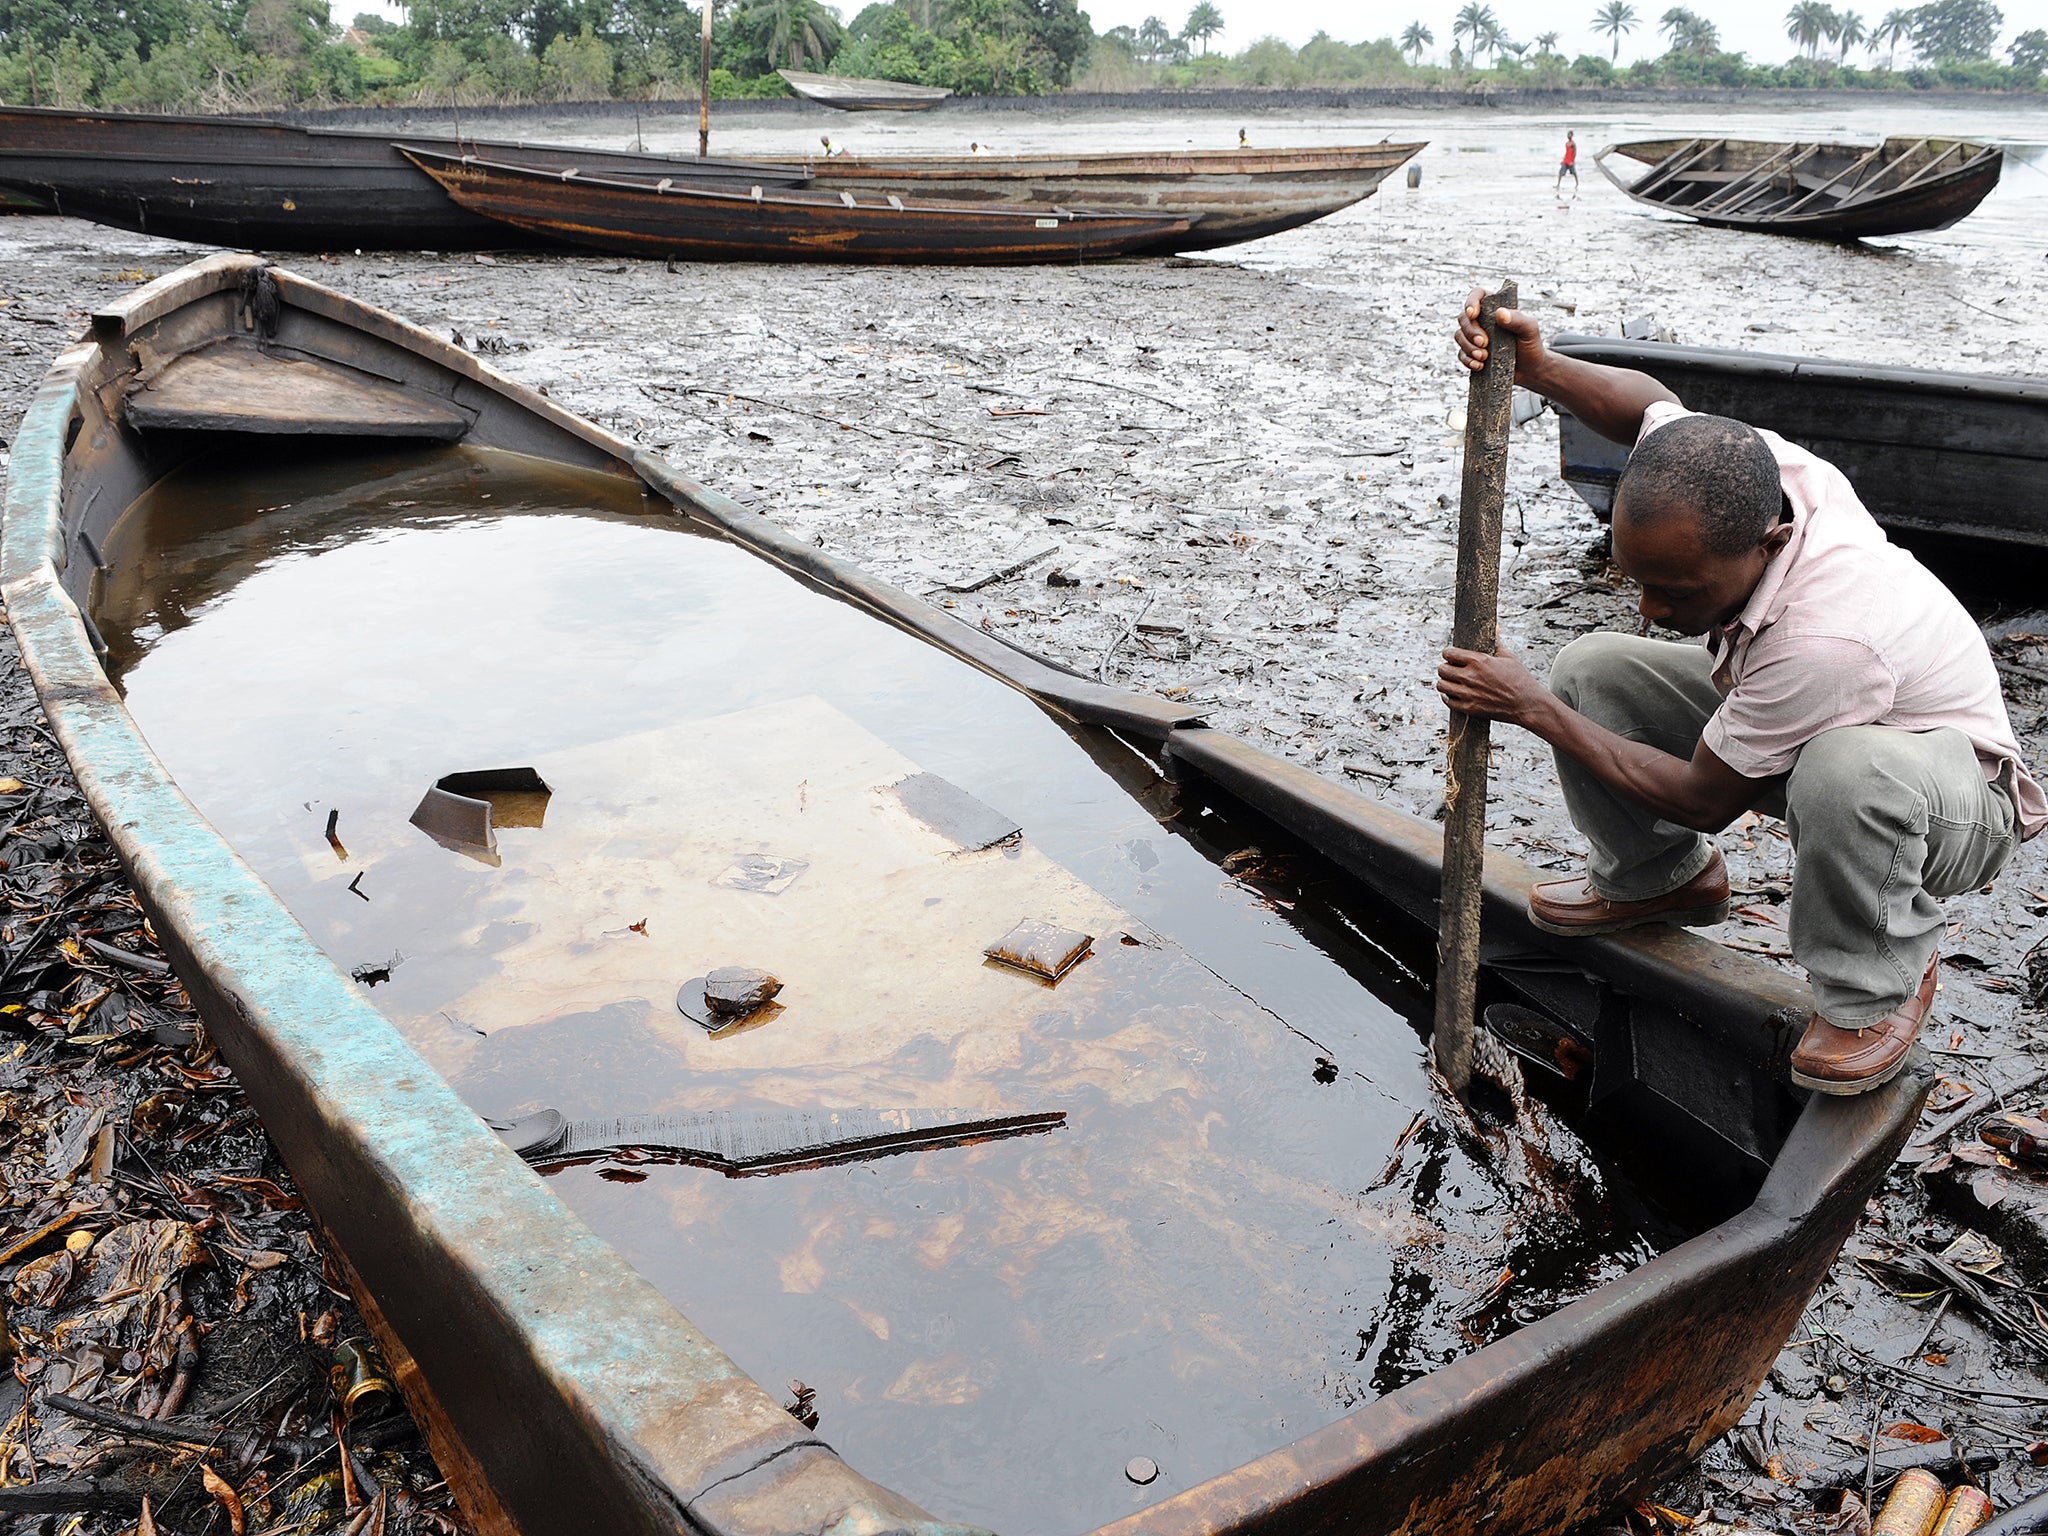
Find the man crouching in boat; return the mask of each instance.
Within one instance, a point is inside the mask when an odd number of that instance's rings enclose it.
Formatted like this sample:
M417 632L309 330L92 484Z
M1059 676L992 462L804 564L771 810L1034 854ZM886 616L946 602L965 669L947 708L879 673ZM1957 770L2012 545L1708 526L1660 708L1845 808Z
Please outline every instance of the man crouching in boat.
M1643 619L1704 645L1597 632L1572 641L1554 659L1547 689L1514 657L1446 649L1437 688L1453 709L1518 724L1553 746L1567 810L1592 847L1584 876L1534 886L1528 909L1537 927L1562 935L1602 934L1656 921L1692 925L1722 921L1730 905L1726 866L1710 835L1749 809L1785 818L1797 858L1788 932L1817 1007L1790 1062L1794 1082L1827 1094L1861 1093L1895 1076L1934 1002L1943 897L1985 885L2048 820L2048 799L2022 763L1985 639L1956 598L1909 554L1889 544L1839 469L1771 432L1690 411L1649 375L1549 353L1533 317L1503 309L1497 322L1517 338L1516 383L1547 396L1606 438L1635 445L1618 487L1612 514L1613 561L1639 585ZM1462 362L1476 370L1487 355L1474 292L1456 333Z

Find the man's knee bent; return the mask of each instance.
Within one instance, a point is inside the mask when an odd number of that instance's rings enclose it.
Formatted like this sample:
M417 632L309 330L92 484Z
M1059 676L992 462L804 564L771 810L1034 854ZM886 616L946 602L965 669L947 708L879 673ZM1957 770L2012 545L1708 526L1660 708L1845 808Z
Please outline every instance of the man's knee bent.
M1575 709L1590 713L1586 706L1608 684L1618 679L1629 667L1630 637L1604 632L1594 632L1577 637L1560 650L1552 662L1549 673L1549 685L1554 694Z
M1802 747L1785 786L1789 818L1803 834L1825 829L1841 832L1875 817L1912 817L1917 798L1901 773L1894 747L1902 733L1886 727L1848 726L1821 732Z

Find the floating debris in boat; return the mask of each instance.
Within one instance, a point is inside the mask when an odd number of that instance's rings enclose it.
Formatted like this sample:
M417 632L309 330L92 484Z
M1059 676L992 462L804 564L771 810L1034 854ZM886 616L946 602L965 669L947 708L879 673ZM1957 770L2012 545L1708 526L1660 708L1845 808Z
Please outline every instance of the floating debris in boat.
M708 1164L732 1175L770 1172L1045 1131L1065 1123L1064 1111L998 1115L966 1110L745 1110L701 1111L570 1121L550 1108L514 1119L486 1121L519 1156L538 1165L627 1150L661 1152Z
M782 990L782 982L770 973L754 967L726 966L685 982L677 994L676 1005L683 1014L710 1031L721 1030L761 1014Z
M1021 836L1021 826L947 780L928 771L910 775L887 788L912 816L966 852L980 851Z
M807 860L760 854L747 854L739 857L734 864L712 880L713 885L722 888L773 895L781 895L810 867Z
M1021 922L1006 935L985 949L984 954L991 960L1026 972L1054 984L1091 952L1092 936L1040 920L1028 919Z
M389 981L394 971L405 960L401 953L395 953L385 961L362 964L352 968L349 974L352 980L367 987L374 987Z
M444 775L425 795L408 820L444 846L485 863L498 865L495 827L539 828L552 790L531 767L460 772Z
M819 1411L815 1405L816 1391L801 1381L793 1379L789 1384L792 1400L784 1405L785 1411L809 1429L817 1429L819 1421Z

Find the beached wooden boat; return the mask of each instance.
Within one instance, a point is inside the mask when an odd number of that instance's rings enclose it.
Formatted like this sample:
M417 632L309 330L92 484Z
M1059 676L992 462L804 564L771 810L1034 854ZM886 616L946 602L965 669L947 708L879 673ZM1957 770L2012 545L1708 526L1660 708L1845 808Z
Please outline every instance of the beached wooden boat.
M463 249L523 243L525 236L454 205L433 181L397 151L389 134L310 128L252 118L177 116L52 108L0 107L0 185L26 194L58 213L165 238L272 250L397 249ZM552 146L500 145L413 136L407 140L434 148L508 154L549 169L638 170L691 183L801 185L805 173L793 167Z
M1832 143L1755 141L1704 137L1610 144L1594 160L1610 181L1636 201L1716 226L1826 239L1843 240L1948 228L1975 209L1998 183L2004 152L1999 147L1941 138L1889 138L1876 147ZM1632 180L1623 180L1606 162L1614 154L1650 167Z
M575 248L661 259L993 264L1009 265L1105 258L1169 246L1190 229L1187 217L908 201L892 193L869 193L864 199L847 190L713 190L656 177L555 171L468 154L454 155L407 144L403 151L464 208L530 235Z
M838 110L851 111L916 111L928 109L953 94L950 90L896 81L839 76L784 68L776 72L798 96Z
M1733 350L1566 335L1550 343L1562 354L1649 373L1672 389L1688 407L1776 431L1840 466L1878 522L1896 531L1960 536L2039 548L2048 547L2048 379L1966 374ZM1567 414L1560 432L1561 475L1601 515L1607 514L1629 449L1609 442Z
M1423 142L1279 150L1234 149L1114 153L890 157L814 156L806 162L815 186L865 193L891 193L933 201L1068 207L1187 216L1200 221L1172 247L1177 250L1207 249L1258 238L1322 218L1371 196L1384 179L1427 146Z
M1448 1297L1487 1343L1394 1388L1336 1400L1233 1468L1123 1465L1193 1389L1225 1378L1265 1395L1288 1367L1252 1352L1200 1364L1148 1401L1109 1392L1108 1366L1185 1359L1211 1271L1276 1266L1262 1308L1218 1319L1225 1338L1332 1307L1331 1244L1391 1179L1436 1250L1458 1211L1426 1192L1478 1177L1446 1105L1415 1117L1412 1184L1355 1133L1380 1086L1306 1071L1316 1048L1184 956L1167 923L1146 927L1087 885L1028 826L988 825L990 806L875 777L900 757L830 703L831 669L850 653L846 698L880 702L930 752L965 738L1059 740L1097 765L1074 846L1094 849L1107 815L1141 817L1148 880L1181 859L1213 903L1227 851L1295 862L1283 905L1341 902L1289 966L1361 923L1423 983L1435 928L1441 832L1203 724L1187 705L1115 690L1052 665L859 570L392 315L251 258L220 254L123 296L52 367L14 438L0 553L0 593L49 720L179 974L327 1230L457 1493L479 1530L964 1535L840 1458L855 1393L836 1391L816 1428L758 1384L588 1223L650 1255L652 1164L540 1180L427 1058L529 1033L547 1000L594 963L547 1091L609 1064L633 1092L673 1067L606 1024L629 969L682 964L701 920L820 940L819 957L792 946L791 1015L718 1043L656 998L688 1094L723 1078L776 1103L837 1049L864 1066L824 1103L866 1085L1073 1080L1063 1129L882 1164L689 1185L686 1229L714 1244L684 1279L725 1331L774 1322L764 1372L842 1336L876 1352L862 1399L923 1429L978 1410L995 1416L986 1461L960 1474L1025 1480L1041 1516L1081 1482L1116 1493L1115 1536L1323 1531L1560 1533L1677 1468L1738 1419L1916 1120L1930 1074L1923 1062L1868 1096L1796 1100L1781 1073L1809 999L1785 973L1678 930L1559 942L1526 925L1527 865L1487 858L1488 990L1540 1012L1590 1059L1584 1125L1629 1150L1618 1161L1713 1209L1695 1235L1520 1326ZM547 826L610 817L606 846L661 862L677 839L645 818L668 801L726 874L676 865L622 899L670 903L629 931L617 885L528 864L516 886L405 828L351 808L347 869L320 837L257 870L206 817L137 725L148 678L117 689L101 660L131 642L99 631L168 559L186 563L196 598L238 548L262 566L322 517L399 516L421 474L448 485L505 476L590 497L591 532L700 550L706 586L739 602L681 646L705 689L735 688L781 632L828 621L838 650L792 653L783 696L643 735L610 767L576 747L513 787L552 795ZM546 923L501 937L550 944L554 962L503 971L495 996L509 1027L405 1034L304 927L368 919L390 916L415 955L448 901L558 902ZM1126 1273L1146 1288L1187 1285L1167 1332L1137 1334L987 1400L957 1341L1119 1305ZM1312 1243L1274 1243L1254 1226L1300 1191L1282 1181L1215 1203L1209 1177L1243 1185L1259 1096L1280 1094L1286 1141L1328 1187L1332 1213ZM1066 894L1104 940L1057 988L981 961L984 920ZM880 1282L967 1287L956 1309L841 1304L837 1244L859 1238ZM782 1268L742 1269L743 1233L708 1213L737 1192L791 1214ZM996 1153L1109 1176L1000 1198L966 1172L1013 1167ZM1170 1147L1096 1140L1104 1102L1177 1111ZM1027 1431L1094 1413L1083 1466L1013 1454ZM433 581L374 579L382 601L416 602L426 624L460 563L436 562ZM959 715L887 700L911 671L943 690L986 689ZM1473 1246L1482 1288L1498 1269L1502 1232L1544 1220L1520 1205ZM1328 1030L1375 1006L1332 962ZM504 869L545 833L533 807L506 819ZM664 689L623 689L609 663L575 697L671 701ZM575 788L583 771L645 777L617 802ZM1116 1267L1137 1244L1179 1241L1180 1266ZM1413 1033L1381 1076L1422 1071ZM863 1136L929 1122L858 1115ZM278 893L313 880L326 894L286 909ZM976 1268L991 1218L1005 1265ZM1201 1110L1214 1092L1244 1093L1235 1116ZM258 691L233 676L225 708L239 713ZM457 722L428 704L427 747ZM457 958L472 970L492 946L462 940ZM486 774L436 783L487 796ZM1007 782L1035 795L1036 760ZM545 603L568 590L547 565ZM309 590L283 616L301 630Z

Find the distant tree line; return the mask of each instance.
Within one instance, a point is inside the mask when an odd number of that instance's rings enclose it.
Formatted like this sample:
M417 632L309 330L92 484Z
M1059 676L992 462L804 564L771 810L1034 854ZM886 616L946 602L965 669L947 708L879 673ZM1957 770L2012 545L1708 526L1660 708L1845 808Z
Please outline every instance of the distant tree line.
M1231 55L1212 47L1225 22L1214 0L1198 0L1177 27L1158 16L1097 35L1076 0L873 0L848 20L823 0L708 0L714 6L711 93L721 98L786 94L775 70L784 66L945 86L963 94L1041 94L1064 90L1375 85L1485 89L1498 87L1659 86L2042 89L2048 66L2048 32L2023 31L1994 57L2004 18L1992 0L1934 0L1872 19L1818 0L1793 0L1785 28L1797 54L1784 64L1758 64L1722 49L1718 27L1700 10L1670 7L1653 29L1669 44L1661 56L1619 66L1621 40L1648 25L1629 0L1605 0L1590 20L1611 51L1565 58L1555 30L1516 40L1486 0L1465 0L1449 26L1447 60L1429 58L1438 38L1418 19L1396 36L1350 44L1319 33L1299 49L1268 36ZM695 96L701 13L682 0L408 0L402 23L365 13L343 28L324 0L0 0L0 101L186 110L262 110L295 104L404 101L459 104Z

